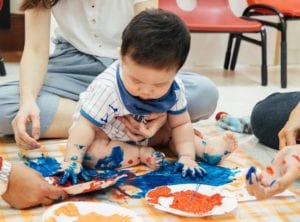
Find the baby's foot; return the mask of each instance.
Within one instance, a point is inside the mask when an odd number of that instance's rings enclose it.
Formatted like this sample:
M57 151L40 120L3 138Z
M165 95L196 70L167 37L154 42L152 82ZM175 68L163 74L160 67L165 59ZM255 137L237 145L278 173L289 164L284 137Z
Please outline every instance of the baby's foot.
M140 150L140 158L141 162L145 164L150 168L155 170L160 168L163 164L165 156L165 154L161 152L157 151L156 151L151 147L141 147Z
M212 165L216 165L224 159L238 147L238 143L236 138L235 135L231 132L227 131L220 137L221 136L216 136L206 139L196 138L196 151L197 157L206 162Z

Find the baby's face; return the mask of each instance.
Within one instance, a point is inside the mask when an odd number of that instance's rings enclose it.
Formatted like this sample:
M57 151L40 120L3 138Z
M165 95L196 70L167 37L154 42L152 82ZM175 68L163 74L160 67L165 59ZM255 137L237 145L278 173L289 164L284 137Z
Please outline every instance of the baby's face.
M151 67L138 64L132 60L129 56L124 56L121 61L122 75L122 80L124 85L126 89L131 95L136 96L144 100L152 99L156 99L161 97L167 93L175 77L176 73L176 69L169 69L165 70L157 69Z

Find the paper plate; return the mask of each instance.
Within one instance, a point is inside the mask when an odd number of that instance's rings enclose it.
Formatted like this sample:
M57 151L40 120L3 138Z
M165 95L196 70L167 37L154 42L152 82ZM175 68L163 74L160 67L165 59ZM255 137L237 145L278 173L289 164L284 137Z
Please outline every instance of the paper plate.
M113 185L120 179L127 176L128 175L119 175L121 176L117 176L101 180L94 180L86 182L81 182L75 185L70 185L72 184L61 186L64 189L64 191L70 195L74 195L84 193L90 192L103 189ZM49 182L47 183L49 183L56 186L60 186L58 183L59 178L57 177L49 177L45 179Z
M58 204L54 205L48 208L43 215L42 222L70 222L79 221L83 222L102 221L114 221L119 222L117 221L128 222L141 222L142 220L137 216L135 212L120 206L109 204L104 203L88 202L65 202Z
M147 203L159 210L178 215L182 216L193 217L199 217L216 215L220 215L228 213L234 210L237 206L237 200L232 194L227 191L214 186L202 185L199 186L196 192L197 184L181 184L179 185L161 186L151 190L147 192L146 197Z

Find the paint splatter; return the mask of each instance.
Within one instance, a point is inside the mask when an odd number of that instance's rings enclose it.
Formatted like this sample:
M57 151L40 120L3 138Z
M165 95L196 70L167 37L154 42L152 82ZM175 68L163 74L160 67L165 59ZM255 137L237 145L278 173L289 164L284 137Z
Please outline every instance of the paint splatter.
M131 164L129 165L133 164L133 160L129 160L128 163L129 164Z
M273 168L269 166L267 167L266 168L266 172L271 175L275 174L274 173L273 169L271 169Z
M218 186L233 182L235 174L239 172L239 170L226 168L227 167L214 166L204 163L199 164L207 173L204 177L194 179L189 177L182 178L181 172L173 172L175 167L175 162L164 161L164 165L161 169L149 172L142 175L136 175L129 170L123 169L124 170L108 169L102 171L98 171L97 173L90 177L91 180L106 179L122 175L127 175L127 177L121 178L113 187L119 187L122 191L122 187L133 186L137 188L141 192L127 194L125 188L124 193L133 198L142 198L150 190L156 187L166 185L171 185L191 183L204 184L214 186ZM36 163L33 161L37 161L42 164L42 166L34 164L28 165L32 168L40 172L46 177L54 175L61 166L55 158L41 156L35 160L30 160L30 163ZM120 164L121 160L120 156L123 157L120 147L117 147L105 163L116 166ZM50 167L57 166L53 169ZM247 173L247 180L249 176Z
M123 160L123 151L120 146L119 146L112 148L112 152L111 155L97 161L97 164L95 165L95 169L101 170L105 170L116 169L120 167L121 167L121 163Z

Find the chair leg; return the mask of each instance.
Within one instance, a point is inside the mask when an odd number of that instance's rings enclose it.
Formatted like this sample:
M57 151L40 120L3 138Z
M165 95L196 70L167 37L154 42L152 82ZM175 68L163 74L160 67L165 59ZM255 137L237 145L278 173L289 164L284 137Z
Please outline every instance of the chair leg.
M234 37L234 34L232 33L229 34L229 39L228 41L226 53L225 55L224 68L225 69L227 70L229 66L229 64L231 57L232 45Z
M287 46L286 35L287 27L285 19L282 23L281 21L281 29L280 27L281 35L281 86L282 88L286 88L287 86Z
M0 76L5 76L6 74L6 72L3 58L0 56Z
M239 51L241 42L241 34L236 34L235 37L236 37L235 44L233 52L233 55L231 60L230 69L233 70L235 69L236 64Z
M267 42L266 33L266 29L263 27L261 31L261 59L262 57L261 66L261 85L266 86L268 84L268 80L267 61Z

